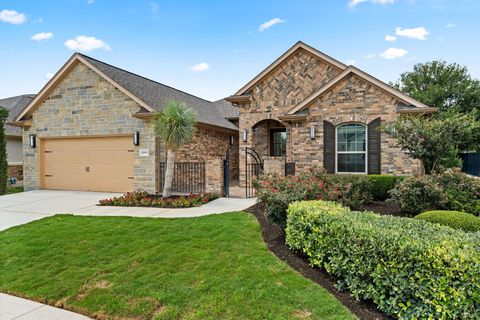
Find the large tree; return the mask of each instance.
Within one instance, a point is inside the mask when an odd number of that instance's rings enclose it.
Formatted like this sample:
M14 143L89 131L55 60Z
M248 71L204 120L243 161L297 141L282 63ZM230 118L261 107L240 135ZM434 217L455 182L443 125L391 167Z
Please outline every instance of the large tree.
M155 120L155 130L156 134L165 145L167 149L167 162L165 176L165 180L162 197L167 198L171 196L172 183L174 176L174 172L175 152L182 146L191 140L195 132L196 116L193 110L188 107L184 103L174 100L169 100L163 110L156 115Z
M460 166L461 162L458 156L458 152L475 148L477 144L477 138L480 127L480 123L477 119L479 114L475 110L466 114L451 111L446 113L441 117L405 116L383 129L396 139L401 148L413 158L421 161L427 174L446 168Z
M406 72L400 75L400 79L392 85L401 91L429 106L436 107L442 112L452 109L463 113L469 112L475 108L480 109L480 81L473 79L469 73L467 68L456 63L449 64L444 61L432 61L430 62L415 64L412 71Z
M5 123L9 113L8 111L0 106L0 195L6 194L7 190L8 170L7 155L6 147L5 128Z

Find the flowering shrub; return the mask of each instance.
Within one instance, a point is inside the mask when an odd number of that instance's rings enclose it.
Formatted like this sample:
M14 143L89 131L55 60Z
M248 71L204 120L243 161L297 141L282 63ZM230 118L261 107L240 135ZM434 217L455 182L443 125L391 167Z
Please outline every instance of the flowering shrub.
M267 205L267 213L270 219L281 226L285 226L286 220L286 212L289 204L295 201L304 200L338 200L342 193L339 187L330 182L322 171L316 170L303 172L296 176L282 176L270 173L262 174L259 178L254 180L253 185L256 189L257 194L257 198Z
M171 208L179 208L196 207L218 198L217 194L208 193L202 194L192 194L175 198L169 198L165 199L151 195L144 191L140 192L130 192L118 197L114 197L110 199L99 200L99 206L114 206L137 207L148 207Z

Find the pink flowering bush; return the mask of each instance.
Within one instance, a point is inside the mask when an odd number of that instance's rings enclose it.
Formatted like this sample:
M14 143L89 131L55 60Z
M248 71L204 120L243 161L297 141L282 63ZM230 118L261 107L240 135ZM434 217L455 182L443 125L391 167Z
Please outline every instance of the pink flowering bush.
M305 200L317 200L338 201L342 194L344 188L332 183L320 169L303 172L296 176L281 176L274 174L263 174L254 180L253 184L256 189L258 199L267 205L267 213L270 219L275 222L284 227L286 222L286 214L289 204L296 201Z
M185 196L164 199L160 197L150 195L149 193L143 191L141 192L135 191L137 192L130 192L118 197L114 197L110 199L99 200L99 206L114 206L137 207L148 207L171 208L178 208L197 207L216 199L220 196L216 194L210 193L196 194L192 194Z

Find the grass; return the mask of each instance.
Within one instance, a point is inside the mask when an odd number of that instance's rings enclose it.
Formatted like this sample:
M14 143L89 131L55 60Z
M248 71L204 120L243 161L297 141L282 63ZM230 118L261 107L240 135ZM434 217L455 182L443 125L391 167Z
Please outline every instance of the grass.
M13 187L8 187L7 190L7 194L11 194L16 193L24 192L24 187L22 186L15 186Z
M0 232L0 291L59 306L91 316L108 319L354 319L353 315L323 288L299 275L270 252L261 238L260 228L254 217L246 213L240 212L198 218L180 219L161 219L114 217L86 217L59 215Z

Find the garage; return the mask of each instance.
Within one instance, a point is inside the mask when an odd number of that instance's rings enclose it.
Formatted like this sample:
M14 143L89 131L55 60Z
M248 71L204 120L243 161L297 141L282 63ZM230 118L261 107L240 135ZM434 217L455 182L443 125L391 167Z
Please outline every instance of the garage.
M134 157L132 142L130 136L107 136L109 137L67 138L52 138L40 140L40 189L75 190L113 192L123 192L134 191L134 175L133 171Z

